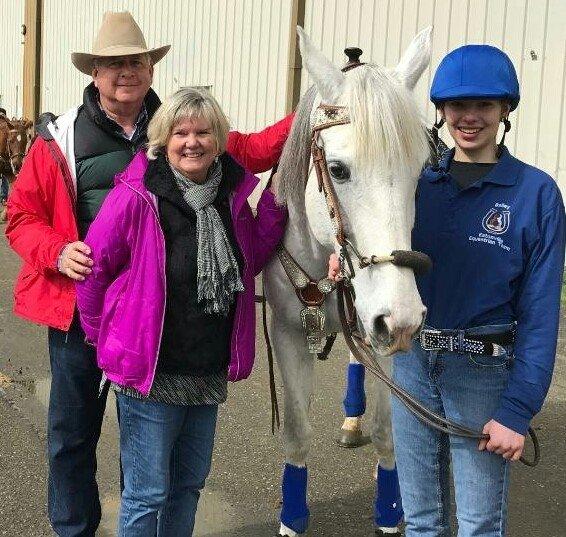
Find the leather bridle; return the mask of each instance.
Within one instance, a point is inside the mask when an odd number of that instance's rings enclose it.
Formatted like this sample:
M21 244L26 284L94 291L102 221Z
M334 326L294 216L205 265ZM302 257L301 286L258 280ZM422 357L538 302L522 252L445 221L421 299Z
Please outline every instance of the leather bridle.
M25 151L18 152L16 153L12 153L9 142L7 145L9 163L12 170L14 174L18 173L15 168L14 164L14 160L18 158L22 158L25 157L26 153ZM13 128L10 132L10 133L14 132L21 136L24 136L18 130L14 129Z

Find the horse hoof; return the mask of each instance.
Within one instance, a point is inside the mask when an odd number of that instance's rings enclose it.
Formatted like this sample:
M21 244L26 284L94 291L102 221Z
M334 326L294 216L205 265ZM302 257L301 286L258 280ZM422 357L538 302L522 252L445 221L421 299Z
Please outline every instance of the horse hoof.
M336 439L336 443L343 448L355 448L363 446L371 443L371 438L368 436L364 436L361 430L355 430L341 429L340 436Z

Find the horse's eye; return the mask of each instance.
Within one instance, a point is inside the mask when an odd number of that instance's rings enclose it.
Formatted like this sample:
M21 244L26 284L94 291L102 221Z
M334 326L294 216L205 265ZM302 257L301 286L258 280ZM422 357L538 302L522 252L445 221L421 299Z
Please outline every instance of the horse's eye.
M328 169L333 179L340 183L341 182L347 182L350 178L350 171L348 167L344 163L337 161L333 161L328 164Z

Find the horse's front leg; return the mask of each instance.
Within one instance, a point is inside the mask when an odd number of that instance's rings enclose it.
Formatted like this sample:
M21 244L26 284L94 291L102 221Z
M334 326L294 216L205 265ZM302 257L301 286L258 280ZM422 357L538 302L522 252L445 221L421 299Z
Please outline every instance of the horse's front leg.
M346 372L346 384L343 403L345 418L336 441L340 447L349 448L356 448L367 444L371 441L369 437L363 434L361 425L362 419L366 409L366 399L364 382L365 378L365 367L357 361L351 352Z
M309 520L309 510L307 504L307 472L306 461L310 447L312 431L308 415L312 391L314 359L307 351L302 330L294 328L285 328L285 324L274 319L272 325L274 347L284 387L284 428L283 432L285 456L286 459L282 479L282 501L280 535L293 537L306 531Z
M374 509L374 520L377 527L382 532L377 535L399 535L397 528L403 518L403 511L394 454L391 424L390 392L388 387L376 378L372 383L375 404L371 426L371 438L378 454L378 463L376 469L376 491ZM386 358L382 362L383 369L389 374L390 366L390 360Z

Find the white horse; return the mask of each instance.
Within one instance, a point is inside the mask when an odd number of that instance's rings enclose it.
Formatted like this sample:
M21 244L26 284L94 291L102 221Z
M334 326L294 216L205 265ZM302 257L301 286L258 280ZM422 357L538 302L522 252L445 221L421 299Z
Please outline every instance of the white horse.
M414 220L414 197L418 175L429 154L428 138L411 91L428 63L430 56L430 29L424 30L413 41L395 69L391 70L372 64L362 65L344 73L315 48L299 27L300 48L304 64L315 83L300 102L290 136L284 149L279 168L278 200L288 206L290 221L282 244L306 273L322 279L327 272L329 254L339 252L336 235L323 194L319 190L310 161L311 130L319 104L334 105L349 116L349 122L321 130L317 142L324 150L344 229L349 239L363 255L386 255L395 250L411 250L410 236ZM279 259L275 258L264 272L266 296L272 312L271 327L274 349L284 385L284 441L286 460L282 482L283 498L280 535L291 536L306 532L309 516L306 497L307 475L306 464L312 433L308 414L313 382L314 354L309 352L300 315L303 308ZM411 337L421 325L426 310L418 294L412 270L388 263L358 270L353 282L359 323L380 354L385 355L409 347ZM378 410L374 417L372 436L385 474L395 468L390 421L389 392L376 383ZM387 531L395 531L402 513L397 491L391 499L383 489L379 495L380 516L375 520ZM329 293L321 309L325 317L324 334L340 331L335 293Z

